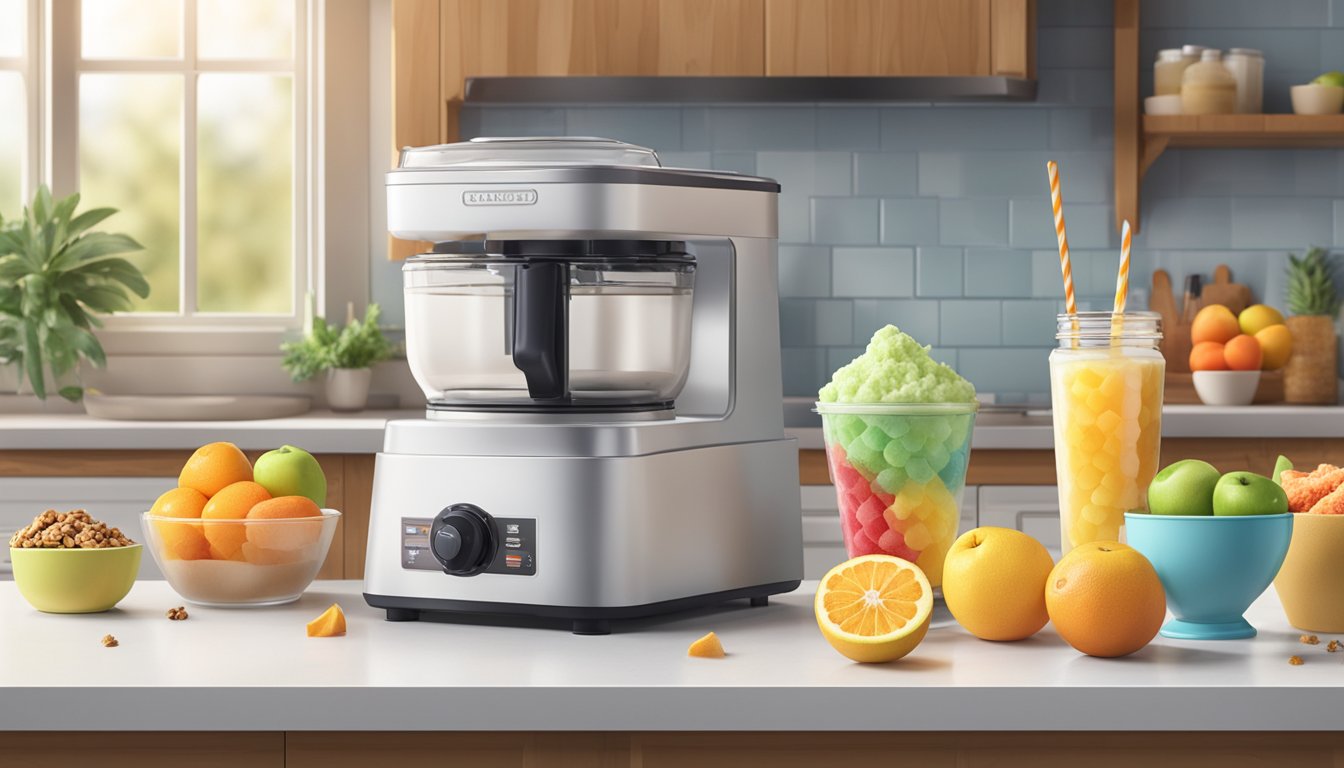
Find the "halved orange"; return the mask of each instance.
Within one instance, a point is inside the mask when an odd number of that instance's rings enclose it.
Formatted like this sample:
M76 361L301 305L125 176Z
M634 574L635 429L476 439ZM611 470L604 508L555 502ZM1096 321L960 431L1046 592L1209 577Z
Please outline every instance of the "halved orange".
M924 572L913 563L893 556L877 554L857 557L835 567L821 580L813 605L820 631L835 649L850 659L861 662L886 662L904 657L919 644L927 633L933 608L932 588Z

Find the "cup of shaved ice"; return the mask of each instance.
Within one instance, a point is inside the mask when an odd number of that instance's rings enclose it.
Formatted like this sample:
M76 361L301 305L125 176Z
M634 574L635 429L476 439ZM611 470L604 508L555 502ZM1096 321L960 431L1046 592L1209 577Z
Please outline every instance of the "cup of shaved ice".
M945 557L958 533L961 500L970 453L971 436L978 405L973 386L950 367L932 359L927 348L889 324L875 333L864 354L837 371L820 393L816 409L822 418L824 443L831 477L836 489L844 543L849 557L883 553L916 563L935 587L940 585Z

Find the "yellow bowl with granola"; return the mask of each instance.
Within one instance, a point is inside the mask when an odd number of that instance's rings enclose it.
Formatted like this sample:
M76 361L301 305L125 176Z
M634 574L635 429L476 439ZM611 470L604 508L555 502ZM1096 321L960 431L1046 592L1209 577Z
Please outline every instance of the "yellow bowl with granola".
M1322 464L1310 472L1290 470L1282 472L1279 479L1288 497L1290 511L1295 513L1292 537L1286 557L1274 581L1275 588L1290 624L1296 628L1312 632L1344 633L1344 581L1339 574L1339 562L1344 553L1344 469L1330 464Z
M10 554L15 584L21 595L38 611L49 613L92 613L110 610L128 594L136 579L143 548L115 529L95 520L82 510L60 513L50 510L35 518L32 524L16 533L10 540Z

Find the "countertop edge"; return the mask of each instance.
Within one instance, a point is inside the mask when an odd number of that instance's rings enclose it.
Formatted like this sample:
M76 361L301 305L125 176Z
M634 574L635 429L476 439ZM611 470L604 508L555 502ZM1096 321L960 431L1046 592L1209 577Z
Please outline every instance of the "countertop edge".
M1344 726L1337 713L1339 688L1326 686L1308 688L1220 687L981 687L849 686L789 688L785 686L648 688L644 687L423 687L117 687L9 687L0 706L0 731L50 728L50 711L61 711L61 720L89 730L238 731L1000 731L1340 731ZM889 715L903 694L917 698L919 706L902 707L898 722ZM314 706L314 696L331 706Z

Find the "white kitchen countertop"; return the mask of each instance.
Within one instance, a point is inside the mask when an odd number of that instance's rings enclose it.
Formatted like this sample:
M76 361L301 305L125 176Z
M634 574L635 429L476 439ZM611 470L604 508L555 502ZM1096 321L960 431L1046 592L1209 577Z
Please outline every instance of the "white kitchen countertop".
M176 422L99 420L84 414L0 414L0 450L100 449L105 450L192 449L209 441L228 440L245 449L269 449L285 443L299 444L313 452L342 453L372 453L381 450L384 424L390 419L423 417L423 409L340 414L318 410L297 417L251 421L204 421ZM1163 408L1163 437L1201 437L1336 438L1344 436L1344 407L1279 406L1219 407L1196 405L1170 405ZM974 449L1050 449L1054 443L1049 411L1032 411L1024 414L985 412L978 415L973 434ZM786 428L787 435L798 438L800 449L823 448L820 427Z
M638 624L638 629L600 637L579 637L562 630L440 623L389 623L361 600L361 582L317 582L299 602L285 607L254 609L189 608L189 621L169 622L163 612L182 602L164 582L140 581L114 613L68 616L33 612L9 582L0 586L0 728L7 730L61 728L93 730L831 730L1340 730L1344 656L1300 644L1271 590L1247 613L1261 634L1249 641L1191 642L1160 639L1130 658L1108 660L1085 657L1066 647L1050 628L1019 644L979 642L956 626L933 629L912 656L890 665L858 665L833 652L816 629L810 605L815 583L754 610L744 604ZM350 621L347 637L307 639L303 625L333 602L341 603ZM687 658L688 643L710 629L718 632L730 656L717 660ZM104 649L99 640L111 632L121 646ZM1293 653L1307 660L1301 667L1287 664Z

